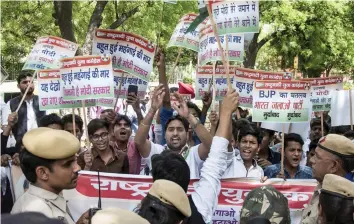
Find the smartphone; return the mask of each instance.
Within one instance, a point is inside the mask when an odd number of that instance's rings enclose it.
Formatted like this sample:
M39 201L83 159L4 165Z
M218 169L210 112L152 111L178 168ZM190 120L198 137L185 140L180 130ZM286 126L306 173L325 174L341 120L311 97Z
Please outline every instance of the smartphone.
M129 85L128 88L128 96L134 94L136 97L138 94L138 86L136 85Z

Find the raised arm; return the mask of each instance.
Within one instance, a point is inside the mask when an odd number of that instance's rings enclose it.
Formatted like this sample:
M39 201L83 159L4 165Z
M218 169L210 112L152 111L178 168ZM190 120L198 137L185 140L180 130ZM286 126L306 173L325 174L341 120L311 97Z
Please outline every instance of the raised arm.
M148 157L151 151L151 143L147 138L151 124L153 120L155 114L160 107L161 107L165 93L163 85L160 84L154 91L154 93L151 100L151 106L149 110L144 119L140 123L137 131L134 140L135 145L142 157L144 158Z
M202 99L203 105L202 109L201 114L200 120L202 124L205 124L206 119L208 111L212 103L212 95L210 91L208 92L206 92ZM211 109L214 110L214 108Z
M195 192L192 193L192 198L199 212L203 217L204 221L208 223L212 221L213 214L218 204L218 198L221 188L220 180L227 167L227 158L231 123L231 116L238 106L238 94L233 90L228 92L224 99L220 115L220 122L215 137L213 138L209 157L206 160L201 171L201 179L194 185Z
M133 109L137 116L138 124L140 124L144 117L143 117L140 106L140 99L136 96L134 95L136 94L132 94L127 96L127 104L132 106Z
M210 134L213 136L215 136L216 131L218 122L219 121L219 117L218 115L215 111L211 111L209 115L209 120L211 125L210 130Z
M173 105L173 109L177 111L179 115L187 119L190 124L190 125L196 133L201 142L201 143L198 148L198 151L200 159L205 160L208 156L209 153L212 140L212 137L208 130L201 123L198 119L191 114L190 114L186 103L182 97L177 93L173 93L179 103Z
M165 89L165 95L163 101L163 106L168 109L171 109L170 96L168 84L166 72L165 58L164 54L161 49L158 49L158 51L156 57L156 64L158 68L159 76L159 83L162 84Z

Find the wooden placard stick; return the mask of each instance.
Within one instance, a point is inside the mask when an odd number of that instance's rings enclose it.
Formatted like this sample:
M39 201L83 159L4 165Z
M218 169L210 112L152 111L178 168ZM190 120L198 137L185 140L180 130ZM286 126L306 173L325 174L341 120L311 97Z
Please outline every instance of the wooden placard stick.
M323 138L324 135L324 122L323 111L320 112L321 120L321 134Z
M25 93L24 93L22 98L15 112L17 113L15 114L17 114L23 103L29 90L29 89L31 86L33 82L36 77L38 72L36 70L29 84L26 89Z
M168 83L170 83L171 79L171 77L175 75L175 70L178 63L181 55L182 49L180 46L178 49L178 54L173 67L172 70L172 72L170 76L169 75Z
M72 122L73 132L74 136L76 136L76 132L75 117L75 110L76 109L72 108Z
M86 111L85 100L82 100L83 115L84 117L84 124L86 131L85 129L86 137L85 146L86 146L89 152L91 152L90 145L88 130L87 121L86 115Z
M9 75L3 67L1 65L1 75L5 77L1 77L0 84L1 85L9 76Z
M116 109L118 102L120 94L121 89L124 76L124 72L122 72L122 74L120 78L120 83L119 84L117 97L115 102L113 110L116 111Z
M214 34L215 37L218 45L218 47L222 53L221 53L223 65L227 67L227 62L225 58L224 51L221 45L220 38L219 40L219 35L217 33L217 28L214 20L213 15L211 11L211 5L209 4L207 4L207 8L208 10L209 16L213 30ZM232 89L229 73L227 73L227 78L228 88L229 90Z
M215 80L215 78L216 62L213 62L213 72L212 79L213 85L212 100L212 110L216 111L214 110L216 110L215 105L216 93L215 82L214 78ZM210 89L209 87L209 91L210 93Z
M280 173L283 177L284 175L284 143L285 129L285 125L283 122L282 127L282 140L281 155L281 168Z

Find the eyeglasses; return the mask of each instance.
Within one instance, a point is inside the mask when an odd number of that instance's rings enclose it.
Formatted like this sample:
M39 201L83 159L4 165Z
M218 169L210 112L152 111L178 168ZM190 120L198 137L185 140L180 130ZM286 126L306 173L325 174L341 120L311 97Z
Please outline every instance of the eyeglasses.
M91 139L96 142L97 140L98 142L101 137L102 140L106 140L108 138L109 134L108 132L104 132L106 133L102 133L101 135L92 135Z

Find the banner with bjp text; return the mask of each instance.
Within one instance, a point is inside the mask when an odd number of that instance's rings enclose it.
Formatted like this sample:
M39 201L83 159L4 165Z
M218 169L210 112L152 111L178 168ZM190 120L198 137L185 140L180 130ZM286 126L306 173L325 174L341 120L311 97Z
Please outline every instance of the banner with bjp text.
M76 221L85 211L92 207L97 207L98 199L98 183L101 188L102 208L117 207L133 211L139 203L147 194L152 184L152 177L142 176L136 176L120 174L100 173L100 183L98 181L97 172L81 171L79 177L76 189L64 191L64 196L68 201L69 208ZM262 185L259 180L251 179L228 179L221 182L222 187L219 195L218 206L214 214L213 223L239 223L242 205L248 193L253 189ZM290 180L284 181L280 179L268 180L265 184L271 184L287 198L291 214L292 223L296 224L300 223L302 210L310 201L314 190L317 184L315 180ZM199 180L192 180L188 190L188 194L194 192L194 183Z

